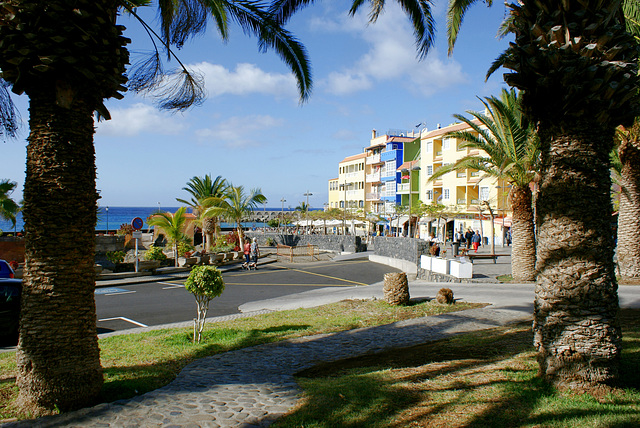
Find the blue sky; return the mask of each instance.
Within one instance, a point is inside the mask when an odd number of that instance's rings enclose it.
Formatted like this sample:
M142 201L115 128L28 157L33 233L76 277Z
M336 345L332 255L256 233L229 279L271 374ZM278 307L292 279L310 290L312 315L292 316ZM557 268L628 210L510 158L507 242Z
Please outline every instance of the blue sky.
M316 3L294 17L287 27L307 48L313 69L314 89L309 101L299 104L295 81L286 66L274 52L259 53L256 41L234 27L229 43L222 43L213 27L187 44L178 54L182 62L205 74L208 98L204 104L180 114L157 111L151 99L128 93L122 101L110 100L107 104L113 119L98 124L95 137L97 172L102 206L177 206L175 198L188 196L181 189L192 176L222 175L235 185L260 187L269 200L267 207L280 207L282 198L286 199L285 207L299 205L307 191L314 193L309 199L311 207L320 208L327 199L327 180L338 176L338 162L345 157L359 153L368 145L372 128L383 134L390 129L413 130L421 121L430 129L453 122L453 114L482 108L478 97L498 94L503 84L501 69L486 82L484 77L492 61L506 48L508 40L498 40L495 35L506 10L500 3L490 9L480 3L468 13L453 56L446 56L446 1L435 0L434 11L438 29L436 46L422 62L417 61L414 40L408 20L393 2L387 2L387 8L376 24L368 25L366 10L351 19L347 13L349 3L330 0ZM18 139L2 143L2 170L0 177L17 181L19 189L13 196L21 200L24 181L27 125ZM149 41L137 22L124 19L134 62L136 53L149 48ZM24 122L28 119L26 97L16 98ZM150 23L155 24L154 9L143 12Z

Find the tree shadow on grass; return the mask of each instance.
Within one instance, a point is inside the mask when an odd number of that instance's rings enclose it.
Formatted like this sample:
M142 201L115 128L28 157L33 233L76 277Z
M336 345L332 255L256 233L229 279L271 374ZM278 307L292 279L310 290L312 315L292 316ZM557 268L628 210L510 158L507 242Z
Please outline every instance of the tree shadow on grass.
M622 388L620 392L597 398L587 395L560 394L537 376L537 365L533 354L532 335L529 323L484 331L432 342L422 345L321 364L298 373L298 379L305 389L305 396L299 407L274 426L360 427L451 426L463 427L574 426L596 426L619 427L640 425L640 375L637 370L640 365L640 311L623 310L620 315L625 340L621 368Z

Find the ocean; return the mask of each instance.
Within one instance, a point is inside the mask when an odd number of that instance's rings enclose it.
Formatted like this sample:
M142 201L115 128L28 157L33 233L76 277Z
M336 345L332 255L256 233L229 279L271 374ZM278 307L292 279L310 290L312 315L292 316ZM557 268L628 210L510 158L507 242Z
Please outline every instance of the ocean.
M143 220L144 224L142 230L146 231L150 228L146 222L147 217L158 211L158 207L118 207L108 206L108 214L104 206L99 208L96 230L103 231L114 231L118 230L121 224L130 224L134 218L139 217ZM14 228L11 222L0 218L0 229L4 232L13 232ZM21 214L18 214L15 229L15 231L20 232L24 230L24 223ZM265 225L261 222L245 222L242 227L249 228L259 228ZM229 229L235 227L234 223L223 223L220 224L222 229ZM162 211L174 212L180 207L161 207ZM271 211L281 211L281 207L275 208L268 208L267 206L266 210ZM284 211L292 211L286 207Z

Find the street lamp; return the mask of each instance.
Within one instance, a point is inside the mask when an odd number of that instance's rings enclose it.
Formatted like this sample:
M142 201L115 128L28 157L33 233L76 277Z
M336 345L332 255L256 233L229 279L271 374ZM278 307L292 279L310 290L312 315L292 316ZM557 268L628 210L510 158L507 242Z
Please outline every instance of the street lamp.
M306 196L306 210L305 210L307 226L307 233L310 230L308 218L309 204L309 196L312 196L313 194L309 192L309 190L307 190L307 192L302 195L305 196Z
M284 220L284 204L286 201L286 199L284 197L280 200L282 204L281 213L281 219ZM284 231L284 225L283 227L283 233Z
M108 218L109 212L109 208L108 205L105 209L106 213L106 234L109 235L109 216Z
M162 203L158 202L158 208L159 206L158 211L159 212L161 212L161 204Z

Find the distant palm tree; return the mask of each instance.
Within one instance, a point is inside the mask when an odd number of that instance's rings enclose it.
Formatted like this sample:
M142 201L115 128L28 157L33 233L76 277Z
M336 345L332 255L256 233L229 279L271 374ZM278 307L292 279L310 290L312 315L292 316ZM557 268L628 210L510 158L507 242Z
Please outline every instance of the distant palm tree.
M211 176L208 174L203 177L193 177L183 189L192 195L191 201L177 198L177 201L185 204L193 208L194 213L197 217L197 222L201 225L203 235L205 239L205 249L208 251L212 245L214 233L217 237L218 229L217 225L218 221L218 217L213 216L204 218L203 214L210 205L212 198L221 198L228 186L227 180L219 176L212 180Z
M469 112L475 120L459 115L453 115L468 125L473 131L457 131L446 135L463 140L461 147L483 150L487 155L468 155L454 163L437 169L428 181L432 181L451 171L474 169L484 172L485 176L507 181L511 186L509 197L513 212L512 227L513 246L512 255L512 273L514 280L531 281L535 279L535 269L536 253L531 184L534 180L538 166L540 150L538 137L532 126L525 125L520 105L520 96L512 89L502 91L501 98L488 97L483 101L488 113Z
M174 265L178 267L178 244L181 242L189 242L190 238L184 232L186 220L185 214L186 212L186 207L181 207L173 214L166 212L158 213L148 219L148 224L152 226L157 226L166 236L169 244L173 245L174 253Z
M3 180L0 180L0 217L1 217L12 222L12 225L15 226L16 222L16 216L19 211L19 206L10 196L16 188L17 183L4 178Z
M262 193L260 189L252 189L248 194L243 186L237 186L229 185L222 198L210 198L204 201L209 207L204 211L203 216L206 217L212 216L217 217L222 217L235 222L238 234L240 248L243 248L243 234L241 222L243 218L247 217L260 205L266 203L267 199Z

